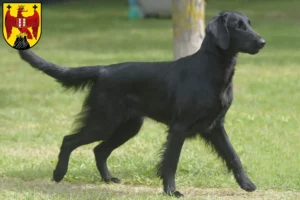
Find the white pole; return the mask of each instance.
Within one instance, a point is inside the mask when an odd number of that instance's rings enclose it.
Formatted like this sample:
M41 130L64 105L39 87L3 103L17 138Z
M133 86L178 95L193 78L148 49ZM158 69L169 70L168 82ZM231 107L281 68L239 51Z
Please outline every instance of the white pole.
M203 39L205 35L205 0L172 0L172 16L173 26L174 48L174 59L178 59L194 53L200 48Z

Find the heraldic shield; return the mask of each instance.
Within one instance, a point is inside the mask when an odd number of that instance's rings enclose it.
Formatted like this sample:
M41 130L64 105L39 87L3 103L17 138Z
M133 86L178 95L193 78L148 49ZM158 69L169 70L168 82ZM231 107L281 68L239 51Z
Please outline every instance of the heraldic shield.
M41 3L17 3L3 3L2 8L3 6L3 36L8 45L18 50L23 50L28 49L36 45L39 40L41 36L41 27L42 23L41 16L42 12Z

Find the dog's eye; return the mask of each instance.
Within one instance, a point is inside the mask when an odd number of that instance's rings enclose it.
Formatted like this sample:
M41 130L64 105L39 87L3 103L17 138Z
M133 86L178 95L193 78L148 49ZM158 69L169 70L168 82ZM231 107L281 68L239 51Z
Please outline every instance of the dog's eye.
M246 28L243 22L241 21L239 21L237 25L237 29L246 30Z
M240 20L237 25L237 28L240 29L242 28L243 24L242 20L241 22Z
M250 19L249 21L248 19L248 24L251 25Z

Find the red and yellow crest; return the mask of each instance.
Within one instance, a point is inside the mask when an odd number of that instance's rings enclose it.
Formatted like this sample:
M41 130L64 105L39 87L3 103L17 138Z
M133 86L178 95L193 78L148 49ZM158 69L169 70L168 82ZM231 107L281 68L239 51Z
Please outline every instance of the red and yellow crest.
M3 34L4 38L9 45L14 48L19 50L23 50L28 49L36 45L39 40L41 36L41 13L42 9L41 7L41 3L3 3Z

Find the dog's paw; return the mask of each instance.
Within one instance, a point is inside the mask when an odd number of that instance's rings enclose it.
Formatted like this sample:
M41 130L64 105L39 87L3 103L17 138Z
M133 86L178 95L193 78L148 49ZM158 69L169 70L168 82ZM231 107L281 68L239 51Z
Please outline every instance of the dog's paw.
M111 181L115 183L120 183L121 181L121 180L115 177L113 177L112 176Z
M60 170L55 169L53 172L53 179L55 182L59 182L64 178L65 174L66 173Z
M256 190L256 187L254 183L253 183L249 180L244 182L239 186L242 188L242 189L248 192L252 192Z
M113 182L114 183L120 183L121 181L121 180L115 177L113 177L108 179L104 179L103 178L104 182L109 183Z
M178 191L175 191L172 196L176 196L174 197L179 198L184 197L184 195Z
M256 186L255 185L248 177L245 173L241 173L243 174L235 174L235 175L237 182L242 189L248 192L252 192L256 190Z
M171 196L178 198L180 198L184 197L184 195L178 191L174 191L172 192L167 192L168 195Z

